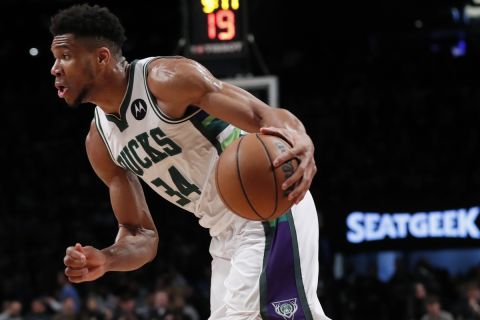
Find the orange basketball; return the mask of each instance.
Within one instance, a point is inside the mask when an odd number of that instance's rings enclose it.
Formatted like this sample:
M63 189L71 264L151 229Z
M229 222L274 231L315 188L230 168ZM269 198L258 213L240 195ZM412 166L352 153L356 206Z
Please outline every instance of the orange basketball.
M279 154L286 152L291 146L283 139L277 136L254 133L243 136L236 140L224 150L220 156L216 169L216 183L218 191L224 203L231 211L244 218L251 220L265 221L273 219L283 214L293 205L293 201L289 201L287 197L292 187L287 190L282 190L281 185L287 178L291 176L298 166L298 159L291 159L275 169L272 162Z

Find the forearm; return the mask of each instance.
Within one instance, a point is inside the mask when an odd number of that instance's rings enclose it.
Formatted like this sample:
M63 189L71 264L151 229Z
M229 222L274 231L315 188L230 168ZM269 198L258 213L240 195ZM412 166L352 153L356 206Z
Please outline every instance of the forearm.
M120 226L119 236L113 245L102 250L106 258L106 271L127 271L136 270L152 260L153 260L156 254L158 245L158 236L155 231L139 227L135 228L131 227Z
M273 117L271 114L267 116L263 116L259 121L260 127L272 127L283 128L301 133L306 133L305 127L299 119L289 111L285 109L279 108L272 108Z
M137 177L128 172L124 175L118 175L109 180L108 184L112 206L119 225L119 230L114 244L111 246L102 250L106 257L106 271L128 271L135 270L152 260L156 254L158 243L158 235L155 226L148 209L140 182Z
M301 122L297 117L287 110L282 108L270 107L250 93L240 88L224 83L222 90L214 91L204 96L200 103L203 109L210 114L226 121L248 132L259 132L261 127L272 127L285 129L303 134L305 134L305 128Z

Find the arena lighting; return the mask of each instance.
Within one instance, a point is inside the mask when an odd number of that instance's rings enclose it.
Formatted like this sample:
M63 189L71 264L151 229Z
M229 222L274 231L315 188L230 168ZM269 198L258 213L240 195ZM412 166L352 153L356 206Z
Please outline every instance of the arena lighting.
M465 5L464 10L464 18L466 22L469 22L471 20L476 20L480 18L480 6Z
M386 239L427 238L445 238L480 239L480 230L477 221L480 211L480 207L472 207L452 210L426 212L406 213L393 213L361 212L352 212L346 217L347 230L346 237L348 242L357 244L363 242L378 241Z
M455 44L455 45L451 47L451 52L452 56L456 57L460 57L465 55L467 50L467 43L465 40L461 39Z
M39 54L39 50L37 48L33 47L29 49L29 54L32 56L37 56Z
M450 12L452 16L452 18L455 23L459 23L461 21L461 17L459 9L455 7L452 7L450 10Z

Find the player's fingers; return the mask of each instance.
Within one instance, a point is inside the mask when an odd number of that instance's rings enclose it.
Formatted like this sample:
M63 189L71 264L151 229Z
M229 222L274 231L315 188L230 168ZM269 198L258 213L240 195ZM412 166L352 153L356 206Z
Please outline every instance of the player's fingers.
M303 192L299 195L299 196L294 199L294 203L297 204L305 197L306 193L306 191L305 191Z
M88 269L86 268L77 269L69 267L68 267L66 268L65 269L65 275L68 277L81 277L85 276L88 272Z
M301 178L295 182L296 184L292 191L289 194L289 200L294 201L297 203L301 201L305 195L308 189L310 188L313 177L316 171L316 167L314 164L305 168L299 168L294 174L298 174L302 173ZM284 183L290 183L289 178ZM293 178L293 174L292 176L291 178ZM290 185L294 185L293 183Z
M290 189L292 189L288 194L288 200L294 202L292 203L297 204L302 200L309 188L310 183L304 179L301 179L295 186Z
M75 248L75 250L83 254L86 252L84 252L84 248L80 243L76 243Z
M73 277L68 277L68 280L72 283L80 283L85 281L85 276L71 276Z
M278 128L272 127L264 127L260 128L260 133L265 134L267 134L279 136L283 137L283 136Z
M295 199L308 189L309 183L303 179L302 179L298 181L295 186L290 188L292 189L288 194L288 198L291 202L292 201Z
M66 256L70 256L73 259L80 259L85 258L85 255L81 252L76 249L76 247L71 246L66 249Z
M85 277L86 282L87 281L90 281L95 280L100 277L105 273L105 269L101 267L94 267L90 268L88 273Z
M72 256L66 255L63 261L65 266L71 267L78 268L85 266L87 261L85 257L77 258L73 258Z
M298 188L298 184L301 180L303 177L303 168L298 167L297 170L295 170L291 176L282 183L282 189L288 192L290 188L291 189L295 189L292 187L295 186L295 188Z
M86 259L84 258L79 258L81 259L70 257L72 256L66 255L64 258L64 262L65 266L67 266L77 268L82 267L86 265Z
M101 277L105 272L105 270L101 267L94 267L89 269L85 268L84 270L87 270L86 273L77 275L73 275L69 277L69 281L76 283L91 281L95 280Z
M273 160L273 164L275 167L279 167L280 166L286 162L290 160L295 158L296 156L295 151L294 153L293 149L287 149L286 151L281 153Z
M265 134L274 135L282 138L287 141L290 145L291 147L293 144L293 142L290 135L289 135L288 131L273 127L263 127L261 128L260 129L260 133Z

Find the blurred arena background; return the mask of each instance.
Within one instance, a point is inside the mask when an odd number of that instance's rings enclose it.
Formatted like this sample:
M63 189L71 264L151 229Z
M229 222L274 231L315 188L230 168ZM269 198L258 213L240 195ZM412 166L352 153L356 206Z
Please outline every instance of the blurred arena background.
M214 25L209 35L200 0L170 1L136 1L96 1L119 15L129 37L123 52L129 61L153 55L193 55L211 68L218 77L240 80L262 99L272 98L272 81L277 104L292 111L303 121L315 144L318 173L311 190L317 204L321 226L321 269L318 294L327 315L336 320L363 319L421 319L436 303L458 320L480 319L480 252L479 247L480 163L480 0L340 2L293 2L266 0L239 0L240 9L233 8L236 1L228 1L236 33L217 39L233 25ZM93 114L93 106L71 110L57 97L50 71L53 60L50 50L49 17L77 1L5 0L0 3L0 55L3 77L0 94L2 145L0 152L2 161L0 209L0 319L206 319L208 315L209 273L208 232L197 225L196 219L144 189L161 237L158 256L152 263L133 273L111 273L94 283L69 286L62 277L64 248L77 242L103 247L112 243L117 230L104 185L93 174L84 151L84 139ZM224 54L240 43L244 51ZM215 54L202 42L206 35L215 38L207 41ZM253 86L262 76L270 80Z

